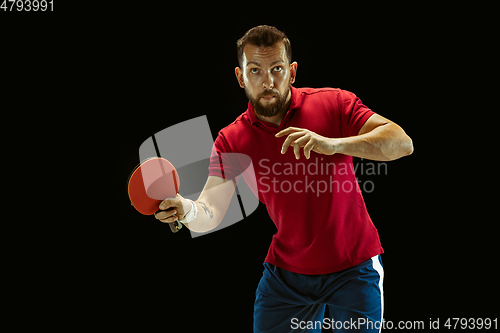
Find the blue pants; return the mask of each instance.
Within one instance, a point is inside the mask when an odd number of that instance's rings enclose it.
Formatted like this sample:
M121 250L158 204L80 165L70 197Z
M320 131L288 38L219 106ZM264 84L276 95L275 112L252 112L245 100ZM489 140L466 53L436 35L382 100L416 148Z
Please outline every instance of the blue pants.
M383 291L382 287L384 274L380 254L358 265L338 272L321 275L307 275L290 272L268 263L264 263L264 272L256 291L256 298L254 306L254 333L316 332L320 333L322 328L331 329L335 332L379 332L382 325L383 307Z

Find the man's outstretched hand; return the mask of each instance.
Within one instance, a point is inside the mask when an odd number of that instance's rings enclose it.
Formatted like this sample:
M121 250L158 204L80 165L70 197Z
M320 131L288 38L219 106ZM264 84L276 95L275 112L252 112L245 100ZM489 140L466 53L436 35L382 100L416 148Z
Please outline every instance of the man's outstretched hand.
M285 154L289 146L293 147L296 159L300 159L300 148L304 148L304 155L308 160L310 157L310 152L313 151L320 154L329 155L334 155L337 151L337 146L339 142L339 139L331 138L326 138L309 130L295 127L289 127L274 135L278 138L287 135L288 136L282 146L281 154Z

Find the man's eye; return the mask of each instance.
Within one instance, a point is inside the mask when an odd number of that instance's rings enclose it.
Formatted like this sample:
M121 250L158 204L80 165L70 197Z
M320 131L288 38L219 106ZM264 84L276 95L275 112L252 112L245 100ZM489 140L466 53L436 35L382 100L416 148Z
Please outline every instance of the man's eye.
M277 71L279 71L277 72L282 71L282 66L277 66L272 70Z
M251 72L249 73L256 74L260 71L256 68L253 68L249 71Z

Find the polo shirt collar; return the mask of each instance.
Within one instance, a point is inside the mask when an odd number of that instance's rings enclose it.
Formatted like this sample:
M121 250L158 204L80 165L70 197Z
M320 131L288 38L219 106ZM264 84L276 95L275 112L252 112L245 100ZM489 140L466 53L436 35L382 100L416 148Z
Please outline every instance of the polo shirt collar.
M285 115L283 119L285 119L288 115L292 109L300 108L302 104L302 100L300 94L297 89L292 86L291 87L291 104L289 109ZM249 100L248 105L247 114L253 126L256 123L261 122L262 124L262 121L258 119L254 113L252 104L251 104Z

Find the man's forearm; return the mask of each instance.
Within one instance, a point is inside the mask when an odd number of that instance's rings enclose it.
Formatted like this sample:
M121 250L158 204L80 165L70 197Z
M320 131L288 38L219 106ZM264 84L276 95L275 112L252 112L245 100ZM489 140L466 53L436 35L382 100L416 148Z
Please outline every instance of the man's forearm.
M405 133L401 127L393 123L388 123L377 127L368 133L356 136L336 139L332 139L336 148L336 153L341 153L347 155L379 161L385 161L394 160L404 156L410 155L413 151L413 146L412 141L409 136Z
M210 206L206 203L201 201L196 201L195 203L197 207L198 212L196 218L189 223L183 224L189 229L196 232L205 232L213 229L219 225L222 219L218 215L214 210L214 208Z
M186 227L191 230L197 232L206 232L215 228L221 223L228 208L235 190L235 183L232 181L228 181L223 178L214 176L209 176L204 188L199 198L195 202L197 209L197 216L190 222L185 224ZM182 203L185 213L190 209L190 203L186 201Z

